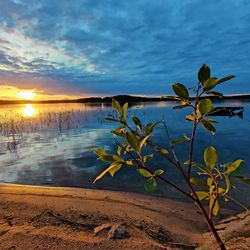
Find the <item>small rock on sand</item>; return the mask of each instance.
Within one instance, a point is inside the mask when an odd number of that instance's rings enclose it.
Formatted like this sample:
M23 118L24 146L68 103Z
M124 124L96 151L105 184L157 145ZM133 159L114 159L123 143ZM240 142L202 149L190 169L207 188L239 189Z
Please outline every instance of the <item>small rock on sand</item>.
M109 231L107 237L108 235L108 239L114 239L112 240L118 239L122 239L130 237L130 235L128 231L127 230L125 225L113 225Z

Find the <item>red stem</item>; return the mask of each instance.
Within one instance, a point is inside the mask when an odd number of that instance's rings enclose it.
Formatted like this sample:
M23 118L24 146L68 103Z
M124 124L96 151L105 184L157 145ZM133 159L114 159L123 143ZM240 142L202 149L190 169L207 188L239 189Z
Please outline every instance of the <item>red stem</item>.
M190 179L192 166L193 151L195 138L196 130L198 122L197 115L198 102L199 96L200 84L198 84L198 87L196 93L194 109L194 120L192 132L189 155L189 159L188 172L188 179Z

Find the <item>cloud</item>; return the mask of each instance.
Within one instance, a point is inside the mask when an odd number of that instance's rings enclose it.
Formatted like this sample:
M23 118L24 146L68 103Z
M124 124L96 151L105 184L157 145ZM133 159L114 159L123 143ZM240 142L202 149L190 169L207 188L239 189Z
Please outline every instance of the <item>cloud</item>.
M196 82L196 72L203 63L209 64L218 76L233 74L238 75L233 84L224 85L227 93L240 93L249 92L248 82L250 62L248 57L250 50L248 29L250 29L250 2L246 0L213 0L204 2L199 0L153 1L146 0L126 1L62 0L58 1L48 0L41 1L35 0L2 0L0 14L0 79L15 78L17 86L22 87L23 81L18 82L18 78L23 78L42 88L59 89L63 92L72 93L103 94L150 94L161 95L170 93L172 82L181 81L190 85ZM40 79L45 79L42 84Z
M0 38L3 42L3 46L1 48L1 52L8 58L8 62L6 66L13 65L13 69L17 72L25 72L32 73L42 71L49 71L50 69L59 70L69 70L73 69L89 73L95 72L95 65L90 63L86 57L83 54L76 56L69 54L65 51L63 47L52 45L47 42L42 41L30 38L23 35L16 30L9 30L6 26L2 25L0 28ZM1 63L2 69L4 71L4 62Z

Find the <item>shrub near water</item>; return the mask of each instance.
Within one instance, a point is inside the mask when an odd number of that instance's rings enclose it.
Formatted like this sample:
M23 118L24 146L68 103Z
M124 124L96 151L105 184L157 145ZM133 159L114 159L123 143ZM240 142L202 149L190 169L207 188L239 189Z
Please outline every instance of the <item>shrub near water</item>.
M184 118L193 124L191 133L175 140L171 140L165 120L159 121L153 123L143 124L138 117L132 116L130 121L127 117L128 102L121 106L120 103L113 99L112 104L113 108L116 112L116 115L110 115L105 118L120 125L112 131L117 148L116 154L111 154L100 148L93 148L93 151L98 155L98 159L107 163L107 167L101 174L96 177L95 182L101 179L104 175L108 173L112 176L124 166L130 167L134 167L137 172L145 178L145 182L144 186L146 191L152 193L157 187L157 181L160 180L176 189L195 203L200 210L207 224L218 243L221 250L226 248L215 228L213 220L213 216L217 215L220 209L221 202L226 202L234 199L230 195L230 191L232 187L236 188L235 179L250 185L250 179L238 174L243 161L239 159L233 162L225 163L220 163L215 147L210 146L202 152L204 156L204 161L200 163L193 161L195 136L197 127L201 125L206 130L214 134L216 133L215 120L208 118L213 112L213 104L209 96L223 97L222 93L212 90L218 85L235 77L232 75L222 78L211 77L210 69L207 65L203 65L198 73L198 84L194 90L195 98L190 98L189 90L182 83L174 83L173 88L176 95L173 99L180 101L180 105L173 108L178 109L189 108L192 112ZM172 165L187 184L187 189L182 188L175 184L168 176L168 169L163 167L153 171L149 165L149 160L155 157L162 157L167 161L169 165ZM156 142L153 139L153 131L156 126L164 126L169 144L170 150L158 147ZM186 162L181 163L175 150L175 145L181 143L189 143L189 151ZM144 154L147 150L151 150L150 154Z

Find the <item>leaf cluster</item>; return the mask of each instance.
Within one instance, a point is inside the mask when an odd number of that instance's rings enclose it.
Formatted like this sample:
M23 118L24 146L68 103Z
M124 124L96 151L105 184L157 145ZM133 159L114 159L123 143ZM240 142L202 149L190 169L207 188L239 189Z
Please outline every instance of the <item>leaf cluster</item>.
M218 214L220 206L218 201L222 198L224 201L228 201L230 198L229 193L231 188L237 188L233 183L233 179L239 179L244 177L239 175L241 166L244 161L239 159L235 161L224 164L219 164L218 158L218 154L216 150L213 146L205 148L204 155L204 162L203 164L195 162L191 163L197 170L198 176L203 176L202 180L194 177L190 179L192 183L201 189L197 190L196 193L200 201L205 200L209 201L209 207L210 213L216 216Z
M144 152L144 148L146 148L148 143L153 136L153 132L156 127L163 122L159 121L154 123L143 124L138 117L132 115L130 123L127 118L128 103L125 103L122 107L114 98L112 101L112 106L116 114L117 115L110 115L106 117L107 120L118 123L118 127L115 128L112 132L115 139L117 145L117 149L115 154L109 154L101 148L93 148L92 150L99 156L98 159L105 162L109 163L108 167L100 174L96 178L94 181L95 182L101 179L105 174L109 173L113 177L116 172L120 170L124 166L131 167L135 167L140 175L146 178L146 181L144 186L146 191L151 193L156 190L157 184L156 177L161 175L165 172L160 168L153 172L145 167L148 160L154 157L154 153L146 154ZM158 149L161 154L168 155L168 150L163 148Z

